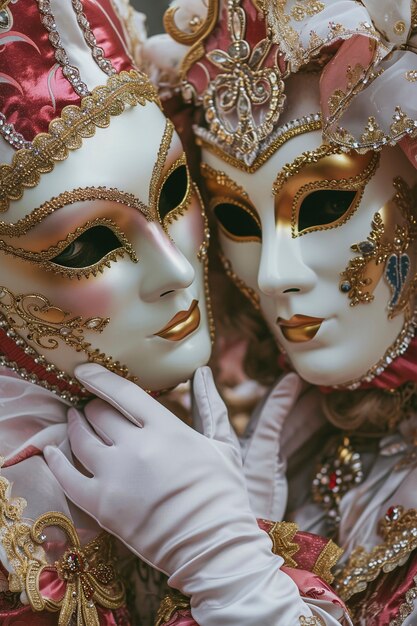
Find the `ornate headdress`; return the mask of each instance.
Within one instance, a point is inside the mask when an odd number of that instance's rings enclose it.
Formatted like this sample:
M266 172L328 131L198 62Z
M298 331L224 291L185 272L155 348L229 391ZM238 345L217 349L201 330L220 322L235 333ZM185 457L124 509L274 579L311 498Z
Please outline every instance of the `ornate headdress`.
M0 235L6 235L11 226L6 214L11 202L22 198L25 188L36 187L42 174L52 171L56 162L66 159L71 151L79 149L83 142L94 135L97 127L103 128L111 124L111 117L122 113L126 107L158 101L157 93L146 76L136 66L133 57L138 48L138 17L124 0L0 0L0 84L0 212L7 218L0 222ZM0 292L0 301L6 301L5 315L0 317L0 365L6 365L30 380L37 382L72 401L85 394L77 382L50 364L23 341L12 328L17 322L8 318L8 294L3 288ZM38 324L44 320L51 342L68 335L75 348L84 341L82 329L101 330L98 320L69 319L63 311L63 319L47 320L48 306L36 301L27 311L22 301L20 315L35 316Z
M322 127L325 141L339 145L343 150L354 149L359 152L399 143L414 164L417 151L417 69L415 53L417 49L417 5L415 0L361 0L248 0L208 0L208 8L179 0L166 13L165 26L172 39L187 47L179 68L183 96L203 108L205 121L194 130L206 147L222 152L235 160L235 165L250 170L255 169L289 136L305 131L307 125ZM300 120L285 119L285 80L297 71L321 69L320 91L321 111Z

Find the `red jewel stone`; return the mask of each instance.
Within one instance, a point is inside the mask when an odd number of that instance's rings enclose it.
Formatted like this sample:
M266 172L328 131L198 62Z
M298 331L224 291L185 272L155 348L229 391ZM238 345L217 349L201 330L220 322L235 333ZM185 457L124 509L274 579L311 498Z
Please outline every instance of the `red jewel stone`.
M334 490L337 485L337 476L336 472L332 472L329 476L329 481L328 483L329 489Z
M388 522L389 521L395 521L399 516L399 511L398 506L392 506L387 509L385 516Z

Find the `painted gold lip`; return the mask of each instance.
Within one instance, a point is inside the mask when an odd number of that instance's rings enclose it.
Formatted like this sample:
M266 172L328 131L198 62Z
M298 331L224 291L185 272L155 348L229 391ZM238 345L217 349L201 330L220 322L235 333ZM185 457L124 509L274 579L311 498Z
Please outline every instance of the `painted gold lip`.
M278 317L277 322L284 336L288 341L296 343L307 342L314 338L320 328L324 318L319 318L302 315L294 315L288 320Z
M189 309L185 311L180 311L168 322L166 326L157 333L155 335L171 341L180 341L197 329L200 323L200 312L197 300L193 300Z

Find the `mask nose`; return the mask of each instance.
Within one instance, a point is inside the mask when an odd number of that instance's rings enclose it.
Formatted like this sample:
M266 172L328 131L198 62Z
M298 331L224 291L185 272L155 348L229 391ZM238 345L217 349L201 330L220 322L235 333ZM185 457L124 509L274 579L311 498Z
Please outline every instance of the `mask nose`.
M315 283L315 274L303 261L300 248L300 238L292 238L289 228L277 228L263 234L262 250L258 276L258 286L263 293L268 296L284 296L291 293L303 293L312 289Z
M195 270L187 259L174 244L168 238L159 225L155 224L149 224L149 235L140 256L146 260L148 270L141 280L140 289L140 298L148 302L154 301L168 294L181 289L185 289L193 283L195 276Z

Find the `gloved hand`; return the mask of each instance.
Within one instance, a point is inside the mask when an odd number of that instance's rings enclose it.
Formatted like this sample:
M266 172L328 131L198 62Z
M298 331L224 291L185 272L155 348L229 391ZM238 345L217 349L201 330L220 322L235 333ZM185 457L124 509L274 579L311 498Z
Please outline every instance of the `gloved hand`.
M210 411L203 418L206 437L188 427L136 385L94 364L77 367L76 374L85 387L105 400L95 399L85 407L85 417L74 409L70 410L69 437L74 454L93 476L88 477L77 471L58 449L47 447L44 452L47 463L67 495L75 504L95 518L101 526L116 535L138 556L170 576L169 584L190 597L193 617L202 626L252 626L256 623L266 626L298 626L301 616L309 617L313 614L300 598L296 584L279 569L283 559L272 554L270 538L258 527L250 508L238 453L231 442L229 429L216 427L216 414ZM218 439L210 438L215 432Z
M288 491L286 476L286 461L281 457L280 440L284 423L293 408L303 389L303 382L297 374L291 373L284 376L269 393L249 423L247 435L240 446L237 436L229 425L227 409L216 388L209 368L200 368L195 375L193 383L193 422L196 429L205 434L204 425L208 423L210 414L215 415L213 422L223 433L230 428L229 440L242 455L243 468L251 509L256 517L276 521L282 520L286 508Z

